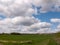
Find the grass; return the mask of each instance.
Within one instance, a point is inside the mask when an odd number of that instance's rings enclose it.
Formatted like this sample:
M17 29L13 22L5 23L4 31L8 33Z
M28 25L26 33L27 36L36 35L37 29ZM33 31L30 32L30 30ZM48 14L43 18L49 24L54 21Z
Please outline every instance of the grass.
M37 34L33 35L35 34L28 34L30 35L27 34L25 35L0 35L0 45L60 45L56 42L55 38L57 38L55 37L60 38L60 36L57 34L52 34L54 35L50 34L40 34L42 35Z

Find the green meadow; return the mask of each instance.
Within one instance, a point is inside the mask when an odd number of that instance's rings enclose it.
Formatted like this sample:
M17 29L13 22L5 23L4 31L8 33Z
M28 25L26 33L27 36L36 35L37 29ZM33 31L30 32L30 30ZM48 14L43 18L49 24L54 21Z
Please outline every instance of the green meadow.
M0 35L0 45L60 45L60 33L56 33L58 34L27 34L15 35L11 35L3 34L5 35Z

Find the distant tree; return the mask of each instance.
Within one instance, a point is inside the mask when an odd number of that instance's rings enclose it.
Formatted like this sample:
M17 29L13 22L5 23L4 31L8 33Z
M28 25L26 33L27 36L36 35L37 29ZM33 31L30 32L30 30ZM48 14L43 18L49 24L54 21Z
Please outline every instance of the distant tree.
M3 33L0 35L9 35L11 33Z
M20 35L22 34L18 33L12 32L11 35Z

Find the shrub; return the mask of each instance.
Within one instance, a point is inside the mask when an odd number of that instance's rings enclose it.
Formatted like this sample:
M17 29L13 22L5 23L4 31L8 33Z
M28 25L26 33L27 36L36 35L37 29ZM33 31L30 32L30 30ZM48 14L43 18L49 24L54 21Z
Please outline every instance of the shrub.
M12 35L20 35L22 34L18 33L13 32L13 33L10 34Z

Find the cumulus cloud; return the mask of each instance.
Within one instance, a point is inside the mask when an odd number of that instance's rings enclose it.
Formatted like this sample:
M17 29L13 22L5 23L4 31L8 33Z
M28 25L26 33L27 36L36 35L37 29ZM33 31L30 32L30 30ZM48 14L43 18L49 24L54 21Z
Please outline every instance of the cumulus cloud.
M34 4L37 6L41 6L42 8L40 10L41 13L45 13L51 11L58 11L59 13L60 9L59 6L60 8L60 0L55 1L57 0L36 0L38 1L34 0L33 3L34 1L33 5Z
M41 28L50 28L51 24L50 23L42 22L38 22L40 23L36 23L32 25L29 27L27 28L30 29L35 30L39 30Z
M60 25L58 25L57 28L60 29Z
M35 17L24 16L26 17L21 16L20 17L16 17L12 19L12 22L15 24L19 24L17 25L21 24L27 26L29 26L40 21L40 20L33 18Z
M60 32L60 18L52 18L51 21L55 27L55 30L54 28L53 33Z
M0 0L0 13L4 13L5 16L9 17L22 16L23 14L23 16L27 15L27 16L32 14L34 11L34 9L32 9L32 4L36 6L36 7L40 7L41 5L42 9L41 7L40 12L44 13L42 12L55 11L60 11L59 5L60 7L60 1L59 0L55 1L57 0ZM51 8L54 7L53 9Z
M38 19L35 18L35 16L34 18L32 14L34 13L35 9L32 8L32 4L36 6L37 7L33 7L36 8L41 6L42 8L40 10L41 13L45 12L45 13L49 11L60 11L59 5L60 7L60 1L59 0L55 1L57 0L0 0L0 14L3 14L1 15L7 17L5 18L0 20L0 33L4 33L2 32L7 33L15 32L26 33L48 33L49 32L50 34L51 30L51 23L46 22L42 22ZM59 22L60 19L51 19L51 22L55 22ZM54 9L51 8L54 6ZM56 21L54 21L54 20L55 20Z
M25 16L27 17L20 17L8 18L1 20L0 21L0 29L2 30L0 30L3 34L3 32L6 33L17 32L21 33L19 32L26 32L24 33L33 32L37 32L39 30L48 30L50 28L51 24L46 22L41 22L37 19L33 18L35 17L30 17L32 18Z
M35 17L27 17L29 16L23 17L24 16L21 17L20 15L20 17L8 18L1 20L0 21L0 28L4 30L6 29L7 31L10 30L14 30L15 28L16 31L21 29L19 28L23 26L24 27L25 26L29 26L35 24L33 23L41 22L39 20L34 18Z
M34 10L31 8L30 1L26 0L0 0L0 12L5 14L5 16L9 17L22 16L23 14L23 16L27 15L28 17L28 13L30 16L32 14Z
M54 30L55 34L56 32L60 32L60 24L58 25L57 25L56 29Z
M50 20L52 21L50 22L59 23L60 23L60 19L56 18L54 18Z

